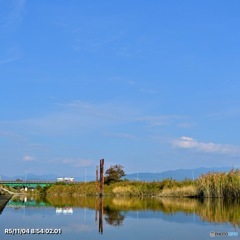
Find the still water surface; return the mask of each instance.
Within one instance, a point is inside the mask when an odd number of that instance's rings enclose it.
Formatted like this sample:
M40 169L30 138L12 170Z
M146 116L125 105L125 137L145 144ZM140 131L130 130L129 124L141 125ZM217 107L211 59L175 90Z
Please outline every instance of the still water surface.
M231 237L230 239L240 239L240 203L236 201L209 200L201 201L194 199L145 198L109 198L105 197L102 201L100 198L74 197L53 197L45 199L29 199L24 198L18 199L12 199L8 204L0 216L0 240L31 239L57 240L96 239L114 239L115 240L130 239L147 240L145 239L184 240L229 239L230 236L219 236L211 237L210 232L224 233L224 234L233 232L239 236ZM5 234L6 229L58 229L62 230L62 234L35 234L15 235Z

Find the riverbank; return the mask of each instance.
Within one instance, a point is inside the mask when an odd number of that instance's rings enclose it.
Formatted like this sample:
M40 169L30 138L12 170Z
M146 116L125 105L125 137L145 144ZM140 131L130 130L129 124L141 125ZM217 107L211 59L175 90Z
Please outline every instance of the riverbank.
M161 196L184 197L195 197L197 194L197 189L195 185L195 181L188 180L182 181L178 181L170 179L166 179L160 182L151 182L129 181L123 181L106 185L104 187L104 196L122 196L153 197ZM55 184L41 192L48 196L48 195L59 196L76 196L80 195L85 196L94 196L99 195L99 191L96 188L96 182L86 182L88 183L68 184Z
M166 179L162 181L154 182L150 182L130 181L126 180L109 184L110 185L105 184L104 189L104 195L109 196L124 196L153 197L185 197L208 198L240 198L240 170L234 169L229 172L213 172L203 175L194 181L189 179L182 181L178 181L171 179ZM58 183L44 189L40 189L38 192L45 195L62 196L77 196L81 195L86 196L92 196L99 195L99 191L96 188L96 182L88 182L86 183L70 184Z
M8 202L12 197L12 195L5 195L1 194L0 197L0 215L7 204Z
M17 195L27 195L27 193L22 191L17 191L17 190L13 188L0 185L0 196L3 195L12 195L10 196Z

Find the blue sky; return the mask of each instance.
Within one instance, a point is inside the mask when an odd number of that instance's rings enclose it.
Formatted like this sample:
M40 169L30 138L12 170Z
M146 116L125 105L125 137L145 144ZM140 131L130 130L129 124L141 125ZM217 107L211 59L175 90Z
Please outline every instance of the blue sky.
M0 0L0 102L1 106L0 125L0 153L1 169L0 174L9 176L29 172L40 174L54 173L60 176L82 176L85 172L93 176L95 167L101 158L105 159L106 167L115 164L123 165L127 173L136 172L159 172L171 169L185 168L234 166L239 168L240 152L239 130L240 126L240 47L240 28L239 1L223 1L219 0L205 1L107 1L68 1L58 0L52 1Z

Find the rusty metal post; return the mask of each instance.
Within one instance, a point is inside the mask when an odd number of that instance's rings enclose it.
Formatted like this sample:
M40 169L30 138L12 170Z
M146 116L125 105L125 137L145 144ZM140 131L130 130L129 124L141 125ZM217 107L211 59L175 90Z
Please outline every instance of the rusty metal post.
M102 159L102 196L104 193L104 159Z
M104 192L104 159L101 159L100 162L100 196L103 196Z

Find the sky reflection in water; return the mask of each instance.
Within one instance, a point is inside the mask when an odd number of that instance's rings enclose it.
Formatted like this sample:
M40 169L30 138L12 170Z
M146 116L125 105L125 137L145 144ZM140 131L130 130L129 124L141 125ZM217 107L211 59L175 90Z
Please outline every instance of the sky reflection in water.
M0 216L0 224L1 226L0 239L52 239L65 239L69 240L82 239L164 239L168 240L182 239L186 240L194 239L198 240L207 239L213 239L210 235L210 231L221 232L238 232L240 223L239 213L240 207L239 202L224 202L219 200L211 201L213 200L200 201L193 199L150 199L104 198L102 202L99 198L56 198L40 199L18 199L10 201ZM23 236L17 235L10 235L4 234L5 229L9 228L40 229L61 229L63 234L27 234ZM228 237L220 237L223 239Z

